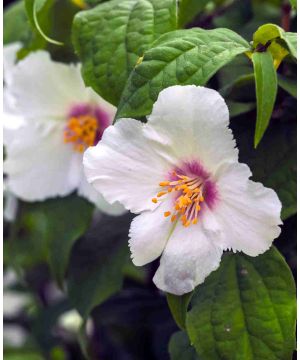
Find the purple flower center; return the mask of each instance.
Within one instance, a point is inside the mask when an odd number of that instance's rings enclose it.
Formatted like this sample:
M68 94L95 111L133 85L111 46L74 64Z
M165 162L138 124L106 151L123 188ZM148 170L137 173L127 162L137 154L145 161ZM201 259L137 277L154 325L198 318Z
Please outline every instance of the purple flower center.
M67 143L73 143L75 151L83 152L85 149L98 143L101 138L104 131L106 127L110 126L110 117L108 113L104 111L99 107L94 105L86 104L75 104L71 109L67 116L68 122L64 130L64 141Z
M212 208L215 204L217 200L217 191L215 183L210 179L210 175L198 161L191 161L189 162L185 162L181 165L173 169L168 175L166 181L162 181L159 185L162 189L152 201L156 203L162 199L168 194L172 194L174 201L174 207L173 211L168 211L164 213L165 217L171 216L171 222L180 219L183 225L187 227L191 224L197 224L199 217L207 205L207 207Z

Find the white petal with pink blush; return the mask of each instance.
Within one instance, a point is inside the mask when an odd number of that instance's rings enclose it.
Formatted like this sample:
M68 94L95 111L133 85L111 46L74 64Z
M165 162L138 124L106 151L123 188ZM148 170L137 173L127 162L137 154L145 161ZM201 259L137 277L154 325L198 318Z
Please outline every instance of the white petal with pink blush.
M126 208L139 215L132 222L129 234L129 243L134 264L141 266L160 257L160 265L153 279L158 288L177 295L181 295L191 291L219 266L222 254L224 250L241 251L251 256L256 256L269 249L273 241L280 233L280 223L281 203L274 191L250 180L251 173L247 165L238 162L238 151L229 126L229 115L227 106L218 92L204 87L188 86L171 86L160 93L146 124L133 119L120 119L116 124L106 129L101 140L97 145L86 150L84 157L84 167L87 179L109 202L120 201Z
M48 53L44 51L39 51L32 53L23 60L17 63L14 61L19 44L4 47L4 69L5 73L4 100L4 141L6 157L4 164L4 171L7 177L6 183L12 194L25 201L39 201L59 196L65 196L75 191L81 196L94 203L102 211L116 215L124 213L125 209L119 203L111 205L104 200L86 181L83 171L82 159L84 150L98 142L101 138L104 131L112 122L116 109L91 90L85 87L80 74L80 65L68 65L52 61Z

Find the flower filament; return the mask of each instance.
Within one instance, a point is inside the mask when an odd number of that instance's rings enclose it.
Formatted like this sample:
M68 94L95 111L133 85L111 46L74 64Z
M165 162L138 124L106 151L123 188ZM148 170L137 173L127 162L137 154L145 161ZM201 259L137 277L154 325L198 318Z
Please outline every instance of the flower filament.
M87 147L94 145L96 138L98 127L98 122L96 117L88 114L89 115L84 115L74 116L70 117L64 131L64 143L73 143L74 149L79 152L83 152Z
M203 189L204 183L202 179L198 176L194 176L192 177L184 175L178 174L174 171L173 175L175 179L174 181L164 181L158 184L162 187L162 191L158 192L157 197L152 199L152 202L157 203L161 198L170 193L174 192L178 193L175 200L174 205L174 209L173 213L170 211L166 211L164 214L165 218L171 216L171 220L173 223L176 219L180 219L183 225L187 227L191 224L197 224L198 220L199 213L201 209L200 203L204 202Z

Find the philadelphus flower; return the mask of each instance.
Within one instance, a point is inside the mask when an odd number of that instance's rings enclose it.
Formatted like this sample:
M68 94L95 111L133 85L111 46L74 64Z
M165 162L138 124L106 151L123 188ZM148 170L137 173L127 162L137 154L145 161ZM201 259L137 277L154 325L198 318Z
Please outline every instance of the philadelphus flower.
M140 214L132 222L129 234L130 238L129 243L134 264L140 266L152 261L161 255L160 265L153 279L158 288L177 295L189 292L219 266L223 250L242 251L251 256L256 256L264 252L270 247L272 242L280 233L280 219L281 203L274 191L250 180L251 173L247 165L238 162L238 151L230 129L228 109L222 97L215 91L204 87L188 86L174 86L161 91L146 125L133 119L120 119L115 125L107 128L97 146L89 148L84 155L84 166L88 181L110 202L120 201L127 209Z
M7 175L6 185L9 191L25 201L38 201L53 197L67 195L77 190L78 194L93 202L102 210L111 214L121 214L125 209L119 204L110 205L89 185L84 176L82 163L83 153L86 148L97 143L101 138L104 130L111 122L115 113L115 108L100 97L90 89L85 88L80 73L80 65L68 65L52 61L48 53L44 51L40 51L33 53L15 65L15 54L19 44L13 44L4 49L4 72L5 76L4 99L4 139L6 158L4 165L4 171Z

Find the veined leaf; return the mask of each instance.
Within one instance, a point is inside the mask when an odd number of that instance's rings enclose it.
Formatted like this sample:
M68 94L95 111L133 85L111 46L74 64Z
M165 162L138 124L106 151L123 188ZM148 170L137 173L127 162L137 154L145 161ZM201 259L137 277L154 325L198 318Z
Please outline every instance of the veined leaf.
M226 29L205 30L201 29L190 29L188 30L180 30L168 33L160 37L144 55L132 72L122 95L116 118L125 117L132 117L136 118L144 116L150 113L154 102L155 102L160 91L167 87L174 85L186 85L190 84L203 85L223 66L233 60L236 56L249 50L250 46L245 40L233 31Z
M176 0L126 0L122 1L113 0L96 6L92 9L80 12L74 19L73 32L73 40L75 48L83 65L82 72L86 85L90 86L104 98L113 104L117 105L127 78L140 57L160 35L177 28L177 16L176 12L177 6Z
M252 58L254 69L256 90L257 108L256 130L255 133L254 146L257 147L265 132L269 124L276 98L277 92L277 75L273 64L273 60L272 56L270 52L266 51L267 52L257 52L253 53Z
M238 358L250 360L277 359L286 360L290 359L295 345L295 323L296 313L295 284L289 268L285 261L278 251L273 247L268 252L256 257L251 257L241 254L226 254L223 258L220 268L209 276L204 283L197 288L192 299L192 307L187 316L186 325L191 342L195 347L200 358L204 360L218 360Z

